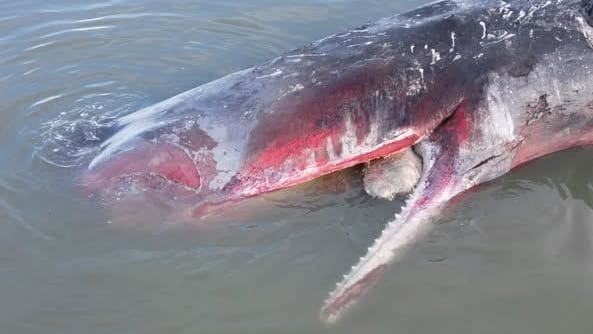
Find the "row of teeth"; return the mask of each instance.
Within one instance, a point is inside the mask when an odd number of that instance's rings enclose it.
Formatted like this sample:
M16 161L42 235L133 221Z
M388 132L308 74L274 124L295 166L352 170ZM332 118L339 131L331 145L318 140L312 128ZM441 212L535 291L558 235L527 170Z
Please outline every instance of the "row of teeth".
M322 320L328 323L334 323L348 310L357 302L356 298L350 300L336 310L332 311L328 314L325 312L340 294L344 292L350 278L355 277L366 263L365 259L372 259L376 256L380 261L381 257L386 259L380 264L388 264L393 256L392 251L387 254L383 254L379 258L377 253L381 245L381 241L387 238L388 234L392 233L392 230L398 226L402 226L405 220L408 219L413 205L418 199L423 190L427 187L427 177L434 164L434 157L438 156L439 148L428 142L424 142L419 147L421 150L420 154L423 164L422 176L412 193L405 201L400 213L396 214L383 230L381 234L368 249L365 256L360 257L359 262L351 267L351 271L344 275L342 279L324 302L320 316Z
M398 224L402 224L402 218L407 211L409 211L416 197L414 192L405 202L400 213L396 214L393 220L388 223L386 227L378 238L376 238L372 246L368 247L366 255L359 258L359 262L351 267L351 269L349 273L343 275L342 279L336 286L325 301L322 310L326 309L340 294L346 286L348 278L355 276L361 269L361 268L365 263L365 258L372 258L380 246L380 241L384 239L389 232ZM351 308L355 303L357 299L352 299L342 306L337 311L326 316L322 313L321 317L329 323L334 323L339 319L341 315ZM385 256L391 257L391 253Z

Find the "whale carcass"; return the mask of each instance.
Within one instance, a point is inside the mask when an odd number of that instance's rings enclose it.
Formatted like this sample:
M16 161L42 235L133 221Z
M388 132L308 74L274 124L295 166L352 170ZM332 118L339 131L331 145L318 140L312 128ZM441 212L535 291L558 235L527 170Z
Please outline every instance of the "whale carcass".
M388 224L373 245L331 293L320 315L327 322L335 321L374 283L388 264L399 258L407 247L425 233L445 205L462 192L507 173L515 167L546 154L571 147L593 143L593 34L592 21L593 0L570 0L462 1L444 0L323 39L259 65L227 76L118 119L115 133L105 141L80 180L86 191L105 193L115 189L162 188L192 204L190 214L198 219L208 208L309 181L319 176L370 161L366 176L370 191L388 198L411 187L376 187L401 182L385 167L406 165L419 177L400 214ZM422 164L413 162L417 154Z

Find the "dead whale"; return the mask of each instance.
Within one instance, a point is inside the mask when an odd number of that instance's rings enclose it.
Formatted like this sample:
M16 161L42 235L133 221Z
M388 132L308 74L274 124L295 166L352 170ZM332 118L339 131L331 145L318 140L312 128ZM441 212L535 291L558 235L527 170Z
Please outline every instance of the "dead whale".
M133 191L157 188L191 204L190 214L198 219L208 208L309 181L320 176L368 161L365 187L371 194L387 197L414 188L400 214L387 227L361 259L336 287L322 308L321 319L333 323L374 283L388 264L401 257L406 248L425 233L446 204L462 192L500 176L523 163L565 148L593 143L593 34L592 21L593 1L562 0L470 1L444 0L319 40L260 65L232 74L118 119L117 130L105 141L79 180L87 192Z

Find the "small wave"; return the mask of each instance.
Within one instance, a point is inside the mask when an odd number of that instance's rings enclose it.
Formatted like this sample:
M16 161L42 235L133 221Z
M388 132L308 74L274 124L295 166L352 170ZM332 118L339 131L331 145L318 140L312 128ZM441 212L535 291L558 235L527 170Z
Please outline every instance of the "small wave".
M89 161L98 151L102 142L112 135L118 127L116 120L136 109L134 105L140 97L136 94L115 95L111 93L98 94L94 93L83 97L78 100L78 105L70 110L62 112L54 118L43 123L38 131L36 143L34 147L34 155L46 163L58 167L68 168L80 166Z
M63 94L57 94L59 95L55 95L47 97L33 103L30 107L32 108L49 102L60 98L64 96Z
M59 167L74 167L78 166L88 157L95 153L98 148L101 141L107 134L111 126L111 122L94 118L86 119L72 120L65 118L59 118L43 124L41 136L43 139L42 143L35 150L39 158L49 164Z
M101 26L94 26L86 27L74 28L66 29L46 34L39 37L39 39L41 39L53 37L65 34L76 32L83 32L88 31L101 30L112 29L116 27L115 25L105 25Z
M123 0L115 0L111 1L104 1L96 3L85 3L78 5L69 4L61 7L56 6L43 8L39 9L38 12L45 13L57 13L80 12L113 7L114 6L124 2Z
M58 42L56 41L47 41L49 42L45 42L34 45L23 50L26 52L32 51L38 49L55 44Z

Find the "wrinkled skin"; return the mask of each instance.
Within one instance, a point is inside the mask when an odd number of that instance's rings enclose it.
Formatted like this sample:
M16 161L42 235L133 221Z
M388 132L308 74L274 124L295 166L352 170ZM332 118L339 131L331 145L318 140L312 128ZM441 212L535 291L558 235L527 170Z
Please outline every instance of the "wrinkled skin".
M413 190L420 178L422 170L422 160L410 149L405 149L389 156L379 159L373 160L366 164L364 171L364 188L367 194L375 197L392 200L399 194L406 194Z
M337 320L408 246L430 228L431 222L455 196L477 185L491 180L530 160L565 148L593 143L593 29L590 25L591 0L540 1L536 0L498 1L483 0L471 3L448 1L439 2L322 40L277 58L265 64L233 74L122 118L117 132L107 140L80 180L87 191L108 194L114 190L158 190L192 205L189 214L198 219L210 207L298 184L344 168L394 154L412 146L423 160L420 180L400 213L386 228L367 253L330 295L321 312L322 319L329 322Z

